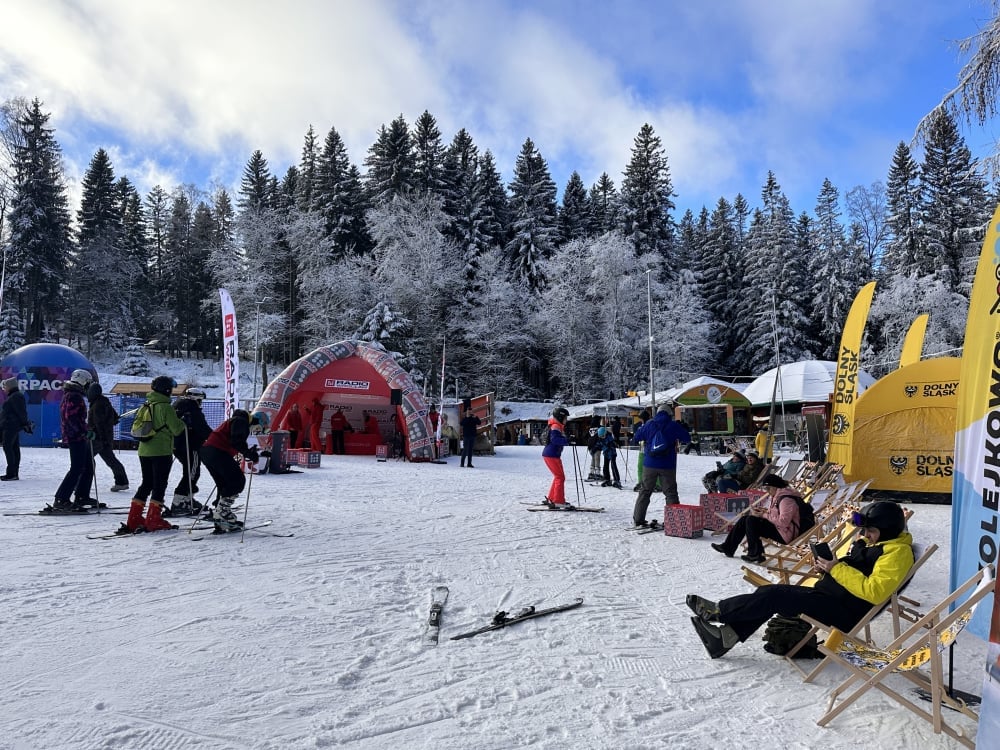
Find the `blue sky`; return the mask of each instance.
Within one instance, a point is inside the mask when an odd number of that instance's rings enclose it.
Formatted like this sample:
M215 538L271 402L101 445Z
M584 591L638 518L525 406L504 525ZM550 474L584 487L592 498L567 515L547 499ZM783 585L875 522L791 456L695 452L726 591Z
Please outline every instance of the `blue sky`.
M510 180L516 155L527 136L536 143L561 191L574 168L588 187L606 170L618 186L635 134L648 121L665 144L680 213L742 194L756 206L768 170L773 170L796 212L813 210L822 181L828 177L843 195L852 187L885 179L896 144L911 139L917 122L954 86L961 63L955 41L974 34L990 15L984 0L604 0L491 1L487 0L199 0L33 0L5 3L0 28L0 99L19 96L42 99L63 149L73 191L97 147L109 151L117 175L127 175L144 193L155 184L235 187L250 153L259 147L278 176L299 159L305 132L311 123L321 139L336 126L359 168L380 126L402 114L411 125L425 109L435 116L446 142L464 126L481 149L493 151L505 181ZM962 129L972 153L985 155L992 146L992 129Z

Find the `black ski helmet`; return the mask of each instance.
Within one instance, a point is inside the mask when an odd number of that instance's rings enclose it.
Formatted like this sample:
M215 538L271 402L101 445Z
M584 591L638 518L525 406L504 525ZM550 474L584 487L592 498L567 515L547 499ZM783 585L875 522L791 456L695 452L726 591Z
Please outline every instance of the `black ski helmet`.
M175 380L169 376L162 375L153 379L151 385L152 390L167 396L171 395L173 390L177 384Z
M856 526L877 528L879 532L879 542L897 538L905 530L905 520L903 511L900 505L891 501L876 501L863 507L860 513L855 514L854 522Z
M552 412L552 416L561 424L565 424L565 423L569 416L568 410L564 407L556 407Z
M249 424L250 418L250 414L246 410L240 409L234 409L231 415L230 419L241 419L247 421Z

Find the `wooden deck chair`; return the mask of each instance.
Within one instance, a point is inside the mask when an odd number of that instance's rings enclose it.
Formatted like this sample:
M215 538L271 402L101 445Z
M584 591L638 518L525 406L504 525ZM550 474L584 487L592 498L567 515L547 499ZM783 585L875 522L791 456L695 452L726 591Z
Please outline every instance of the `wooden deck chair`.
M974 748L973 739L945 722L941 709L943 705L978 722L978 715L972 708L948 695L945 689L942 655L952 644L970 620L978 603L994 589L992 565L979 571L884 649L875 648L851 636L834 629L819 650L850 672L848 679L831 692L827 711L816 723L825 726L848 708L871 688L875 688L930 723L935 734L945 733L969 748ZM931 694L931 710L923 708L886 683L891 675L900 675ZM969 594L950 614L949 609ZM930 675L920 668L928 664Z

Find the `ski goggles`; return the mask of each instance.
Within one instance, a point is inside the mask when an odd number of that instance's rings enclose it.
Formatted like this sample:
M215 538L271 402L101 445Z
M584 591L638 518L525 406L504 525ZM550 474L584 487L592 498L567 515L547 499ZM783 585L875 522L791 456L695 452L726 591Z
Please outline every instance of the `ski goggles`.
M861 512L857 511L853 511L851 517L851 521L854 526L859 527L864 527L868 526L867 519Z

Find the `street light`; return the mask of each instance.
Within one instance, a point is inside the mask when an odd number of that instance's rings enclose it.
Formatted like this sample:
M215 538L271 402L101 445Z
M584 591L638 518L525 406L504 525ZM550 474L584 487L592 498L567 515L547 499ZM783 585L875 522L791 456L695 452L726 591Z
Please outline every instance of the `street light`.
M258 369L259 335L260 307L271 298L265 297L260 300L255 302L256 308L255 342L254 359L254 368L252 386L252 401L255 406L257 400L256 387Z
M652 325L651 286L650 276L652 269L646 269L647 281L647 297L648 319L649 362L649 372L650 390L652 402L652 413L656 413L656 394L654 380L653 336Z

